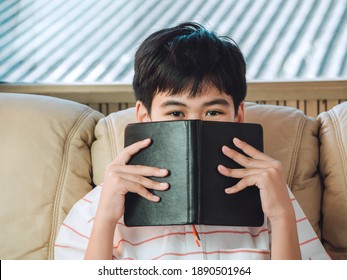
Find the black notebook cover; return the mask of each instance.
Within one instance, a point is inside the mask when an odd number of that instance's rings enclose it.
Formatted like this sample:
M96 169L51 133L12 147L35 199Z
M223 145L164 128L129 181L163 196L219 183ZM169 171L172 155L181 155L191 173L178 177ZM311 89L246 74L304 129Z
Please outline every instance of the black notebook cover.
M170 183L170 188L165 191L159 191L149 190L161 198L160 202L152 202L132 192L126 195L124 220L126 225L131 226L166 225L194 224L240 226L261 226L264 220L258 187L251 186L235 194L225 194L225 188L235 185L240 179L225 177L218 172L217 167L220 164L230 168L244 168L224 155L221 149L223 144L242 153L239 149L235 147L232 140L236 137L248 143L257 149L263 152L263 134L261 124L218 122L195 120L173 121L139 123L129 124L125 129L125 146L147 138L153 139L151 145L147 148L134 155L128 164L145 165L168 169L170 173L166 178L150 178L156 181Z

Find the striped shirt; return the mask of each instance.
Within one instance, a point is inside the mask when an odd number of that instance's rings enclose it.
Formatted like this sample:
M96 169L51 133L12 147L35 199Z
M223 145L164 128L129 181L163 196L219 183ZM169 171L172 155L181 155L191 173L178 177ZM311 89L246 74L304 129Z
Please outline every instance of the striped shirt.
M203 260L236 259L240 260L271 259L271 228L269 222L266 218L262 227L241 227L198 225L157 226L145 227L127 227L121 218L116 227L113 246L113 259L120 260L158 260L185 260L194 259ZM62 224L55 243L55 259L83 259L91 233L102 187L98 186L75 204ZM296 216L300 248L303 259L331 259L328 255L292 193L289 190Z

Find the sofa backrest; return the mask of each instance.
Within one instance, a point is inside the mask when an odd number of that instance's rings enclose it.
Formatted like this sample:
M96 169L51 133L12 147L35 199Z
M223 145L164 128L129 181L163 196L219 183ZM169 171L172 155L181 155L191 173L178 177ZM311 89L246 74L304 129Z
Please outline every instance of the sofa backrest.
M25 94L8 94L0 93L0 179L0 206L0 259L53 259L54 242L61 223L76 201L91 190L92 186L102 183L106 167L124 147L124 128L128 123L136 121L133 108L117 112L106 117L86 106L73 102L55 98ZM245 102L245 121L263 124L264 131L265 153L283 162L287 182L317 233L321 237L325 247L334 259L347 259L347 102L342 103L331 110L323 113L315 120L306 116L299 110L281 106L261 105Z
M282 161L284 168L287 182L314 228L318 235L320 235L320 217L321 195L322 186L317 169L319 159L318 130L318 122L312 118L306 116L299 110L292 108L282 106L266 105L260 105L246 102L245 107L245 122L261 123L264 129L264 140L265 152L275 159ZM103 181L103 177L106 167L124 147L124 129L128 123L136 121L134 107L120 112L113 113L99 121L95 131L96 139L92 146L93 172L93 179L95 184L99 184Z
M321 113L318 117L321 125L319 137L321 142L320 149L320 171L325 187L323 196L322 207L323 218L322 225L322 239L324 245L334 259L347 259L347 101L338 105L326 112Z
M0 93L0 156L1 160L0 169L0 189L1 193L0 200L0 259L53 259L54 242L61 223L75 202L92 189L90 147L94 139L94 129L97 122L103 115L82 104L55 98L25 94L10 94Z

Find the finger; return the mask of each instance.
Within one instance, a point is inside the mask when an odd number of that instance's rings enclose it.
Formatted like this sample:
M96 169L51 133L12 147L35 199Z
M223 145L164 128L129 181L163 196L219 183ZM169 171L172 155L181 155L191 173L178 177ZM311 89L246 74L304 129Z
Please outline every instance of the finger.
M115 164L123 164L123 165L127 164L132 157L134 155L140 151L141 150L149 146L151 142L151 139L147 138L149 139L142 140L132 144L122 150L119 155L118 155L114 161Z
M137 184L135 185L139 185L148 189L160 190L161 191L165 190L169 188L169 184L166 182L158 182L142 176L138 175L131 174L125 173L120 173L122 174L118 174L121 178L125 180Z
M248 187L250 187L256 185L256 181L255 176L250 176L242 179L235 185L231 187L225 189L225 192L228 194L233 194L243 190L244 189Z
M141 184L132 182L131 183L127 189L127 191L134 193L135 193L150 201L154 202L158 202L160 201L160 197L156 195L151 192ZM163 184L167 184L165 187L159 187L159 190L163 190L167 189L168 185L169 184L165 183L160 183ZM159 183L158 184L159 186Z
M147 190L151 189L163 191L169 187L169 183L161 183L153 181L147 178L141 176L122 173L115 173L115 178L108 178L116 185L120 188L119 192L122 196L129 192L135 193L151 201L156 202L160 201L160 197Z
M160 201L160 197L155 195L149 191L145 188L139 185L133 185L134 187L134 189L129 191L136 193L146 199L153 202L158 202Z
M272 158L261 152L247 143L235 137L233 140L234 145L243 151L244 153L252 158L262 160L271 160Z
M264 162L263 160L255 159L251 158L240 153L226 146L223 146L222 149L223 154L243 166L247 168L260 168L264 166Z
M113 172L117 172L138 175L147 176L160 177L164 177L168 175L169 171L166 169L154 167L139 165L111 165L109 171Z
M219 165L217 168L219 172L223 175L227 177L233 178L237 178L241 179L245 177L250 176L257 175L263 172L263 170L258 168L248 169L243 168L237 169L231 169L226 167L222 165Z

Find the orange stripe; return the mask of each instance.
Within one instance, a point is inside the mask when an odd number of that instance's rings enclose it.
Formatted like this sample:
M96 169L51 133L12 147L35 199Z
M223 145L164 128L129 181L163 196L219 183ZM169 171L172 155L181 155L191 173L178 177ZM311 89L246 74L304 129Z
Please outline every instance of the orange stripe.
M54 244L54 247L65 248L70 248L75 249L73 247L56 244Z
M320 240L319 239L318 237L314 237L314 238L308 240L298 244L301 246L314 241L316 240Z
M167 236L177 235L181 235L194 234L193 232L172 232L174 233L170 233L153 237L139 242L138 243L134 243L128 240L124 239L121 239L117 242L119 243L112 248L117 249L120 245L120 244L124 242L129 244L133 246L138 246L151 241L158 239L163 238ZM225 230L205 232L198 232L199 235L202 234L206 235L220 233L242 234L248 234L252 236L253 237L258 237L262 232L266 232L269 230L267 229L263 229L256 234L252 234L248 231L231 231Z
M122 226L127 227L124 223L118 222L117 224L121 225Z
M241 234L248 234L253 237L258 237L261 233L266 232L268 232L268 229L262 229L256 234L252 234L251 232L247 231L241 231L225 230L220 230L205 232L197 232L200 234L209 235L207 234L224 233Z
M84 238L88 239L90 238L80 233L76 230L69 226L64 223L62 223L62 226L64 226L74 232L80 236Z
M117 224L125 227L128 228L124 223L118 222L117 223ZM93 218L91 218L88 222L88 223L92 222L95 218L94 216Z
M189 233L180 233L176 232L178 233L169 233L164 235L158 236L153 237L149 239L136 243L130 242L129 240L123 239L121 239L117 242L119 243L112 248L117 249L120 245L120 244L124 242L129 244L133 246L138 246L145 243L158 239L162 238L166 236L175 235L185 235ZM191 232L190 234L192 234Z
M68 246L64 245L54 244L54 247L62 248L67 249L72 249L82 251L82 250L75 247Z
M244 231L228 230L219 230L203 232L197 232L198 235L202 234L205 235L219 233L224 233L243 234L248 234L253 237L258 237L261 233L270 231L266 228L261 230L257 233L255 235L248 231ZM177 232L178 235L179 234L191 234L194 232ZM128 228L124 223L120 222L117 223L117 224L125 227ZM160 236L158 236L154 238L159 238ZM161 236L164 237L167 235L165 235ZM176 234L177 233L172 233L172 234Z
M93 202L85 198L80 199L88 203L92 204Z
M296 221L296 223L298 223L309 219L307 217L303 217L305 218L302 218Z
M156 260L162 257L167 256L175 256L182 257L190 255L196 255L201 254L208 255L224 253L225 254L247 253L261 254L264 255L270 255L270 252L268 251L261 251L249 250L245 250L239 249L241 250L227 251L222 251L224 250L218 251L212 251L208 252L204 251L200 252L201 251L196 252L180 253L170 252L162 254L156 257L151 259L152 260ZM128 258L124 258L121 260L136 260L134 259L129 257Z
M184 256L201 254L208 255L224 253L224 254L228 254L247 253L252 253L257 254L268 255L271 253L267 251L243 250L244 249L242 249L239 250L227 251L220 250L216 251L205 252L207 251L197 252L179 253L173 253L175 252L170 253L166 253L151 259L154 260L161 258L161 257L171 255L176 256L180 256L184 257Z

